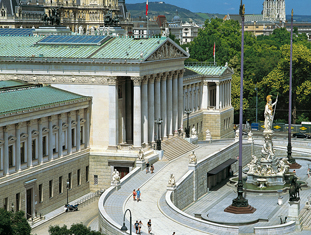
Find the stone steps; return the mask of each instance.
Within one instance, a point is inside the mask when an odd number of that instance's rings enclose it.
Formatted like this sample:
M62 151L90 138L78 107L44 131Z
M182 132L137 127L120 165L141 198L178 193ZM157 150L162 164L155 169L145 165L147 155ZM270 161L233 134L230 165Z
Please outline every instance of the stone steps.
M304 229L309 229L310 231L311 227L311 209L310 211L306 205L300 212L299 216L301 221L302 221L303 230Z
M190 143L182 138L178 136L171 138L162 142L162 148L164 151L164 156L167 160L171 161L184 154L193 150L197 148L199 146Z

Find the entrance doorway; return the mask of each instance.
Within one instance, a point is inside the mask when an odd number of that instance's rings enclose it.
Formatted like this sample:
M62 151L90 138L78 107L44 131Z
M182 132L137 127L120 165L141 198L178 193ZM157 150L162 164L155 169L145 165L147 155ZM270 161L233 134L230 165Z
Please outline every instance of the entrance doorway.
M27 219L29 219L32 215L32 196L33 192L32 194L32 189L27 189L26 194L26 205Z
M114 167L114 169L115 169L119 172L120 176L120 180L121 179L129 173L129 167Z

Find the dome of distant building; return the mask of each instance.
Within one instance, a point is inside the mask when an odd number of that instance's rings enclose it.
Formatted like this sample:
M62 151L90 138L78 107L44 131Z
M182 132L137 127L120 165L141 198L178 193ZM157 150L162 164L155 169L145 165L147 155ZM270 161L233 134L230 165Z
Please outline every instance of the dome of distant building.
M177 15L174 16L172 21L175 22L180 22L181 20L181 18Z

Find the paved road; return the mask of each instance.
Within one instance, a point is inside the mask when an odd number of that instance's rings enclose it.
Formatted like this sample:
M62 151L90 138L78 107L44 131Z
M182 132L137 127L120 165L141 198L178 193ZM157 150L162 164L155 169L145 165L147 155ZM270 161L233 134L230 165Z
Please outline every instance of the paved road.
M33 229L31 234L34 235L49 235L48 230L49 226L59 225L61 228L63 225L67 225L67 228L70 228L72 224L81 223L87 226L90 226L92 230L94 230L98 231L98 222L96 223L98 216L98 198L96 197L90 202L79 206L79 211L73 212L64 213L59 216L54 218L55 219L50 220L43 224Z

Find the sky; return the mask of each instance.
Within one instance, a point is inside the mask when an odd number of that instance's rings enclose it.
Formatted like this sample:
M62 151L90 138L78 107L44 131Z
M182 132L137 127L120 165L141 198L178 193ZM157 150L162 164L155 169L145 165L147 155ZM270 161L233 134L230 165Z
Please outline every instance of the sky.
M213 13L228 14L226 13L234 14L238 14L239 5L241 1L239 0L157 0L155 1L163 1L166 3L178 6L179 7L185 8L193 12ZM291 14L291 9L294 9L294 14L301 15L311 15L311 0L285 0L286 8L286 14L289 15ZM264 0L243 0L243 4L245 4L245 14L260 14L263 8L262 4L263 4ZM125 0L126 3L141 3L146 2L146 0ZM153 3L155 0L148 0Z

